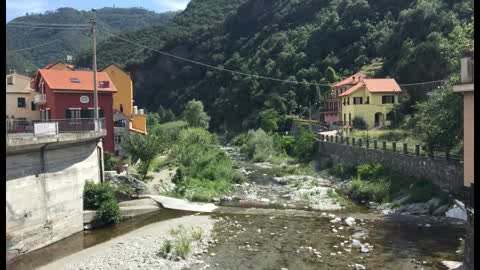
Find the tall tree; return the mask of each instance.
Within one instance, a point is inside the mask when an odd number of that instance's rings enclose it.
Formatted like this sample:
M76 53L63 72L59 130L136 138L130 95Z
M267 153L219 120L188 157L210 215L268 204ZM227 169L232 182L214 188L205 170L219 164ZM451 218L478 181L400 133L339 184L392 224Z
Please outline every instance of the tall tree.
M209 125L210 117L205 113L203 103L194 99L188 102L183 113L184 119L188 122L190 126L194 127L198 127L208 129Z

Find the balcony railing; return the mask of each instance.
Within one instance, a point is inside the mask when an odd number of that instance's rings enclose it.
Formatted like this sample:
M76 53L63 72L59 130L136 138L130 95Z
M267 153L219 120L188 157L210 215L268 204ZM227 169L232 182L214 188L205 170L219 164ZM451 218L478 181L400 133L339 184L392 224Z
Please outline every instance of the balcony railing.
M43 121L19 120L7 120L6 126L7 134L22 134L29 133L35 135L52 135L62 133L88 132L91 131L101 131L105 129L105 119L103 118L97 120L90 118L86 119L63 119Z
M46 103L46 95L44 94L35 94L34 97L34 103L40 105L42 105Z

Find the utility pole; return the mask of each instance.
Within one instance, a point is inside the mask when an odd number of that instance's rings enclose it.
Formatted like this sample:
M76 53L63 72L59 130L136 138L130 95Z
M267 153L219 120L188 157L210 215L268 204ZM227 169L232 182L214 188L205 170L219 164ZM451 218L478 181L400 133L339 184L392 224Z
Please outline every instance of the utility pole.
M90 22L92 34L92 38L93 58L93 70L94 102L94 118L97 125L98 125L99 116L98 109L98 103L97 82L97 73L96 52L96 10L92 8L93 14L93 18Z

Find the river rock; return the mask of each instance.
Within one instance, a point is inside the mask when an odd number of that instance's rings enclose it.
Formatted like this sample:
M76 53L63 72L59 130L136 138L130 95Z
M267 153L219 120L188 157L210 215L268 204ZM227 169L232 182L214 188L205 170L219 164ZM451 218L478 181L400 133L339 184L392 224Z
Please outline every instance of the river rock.
M366 248L366 245L364 245L361 247L361 251L362 253L366 253L370 252L370 250L367 246Z
M444 205L439 207L434 211L433 211L432 215L435 216L441 216L445 215L446 211L447 211L449 206L448 205Z
M355 225L355 219L353 217L349 217L345 219L345 224L351 227Z
M353 267L354 270L366 270L366 267L360 264L354 264Z
M393 201L394 204L397 204L402 205L407 202L410 198L410 195L405 195L403 196L398 198L394 200Z
M331 220L330 219L330 223L338 223L342 221L341 218L337 217L335 218Z
M460 219L466 221L467 219L467 215L465 207L463 203L457 200L455 200L455 205L445 213L446 216L452 218Z
M353 239L352 242L352 247L357 248L362 248L363 245L362 244L359 240L355 239Z

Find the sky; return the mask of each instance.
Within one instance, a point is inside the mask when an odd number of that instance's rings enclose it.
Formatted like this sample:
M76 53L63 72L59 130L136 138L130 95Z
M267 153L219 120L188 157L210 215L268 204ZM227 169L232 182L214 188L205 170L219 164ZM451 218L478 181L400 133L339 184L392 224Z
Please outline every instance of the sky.
M175 11L184 9L190 0L6 0L6 21L8 22L16 17L23 16L27 13L37 13L56 10L57 8L64 7L70 7L81 10L89 10L93 8L98 9L104 7L140 7L157 12Z

